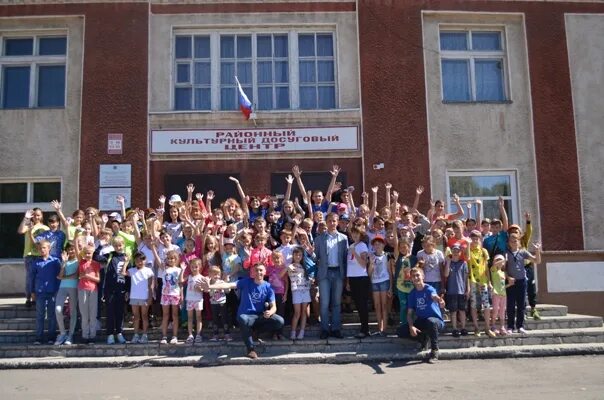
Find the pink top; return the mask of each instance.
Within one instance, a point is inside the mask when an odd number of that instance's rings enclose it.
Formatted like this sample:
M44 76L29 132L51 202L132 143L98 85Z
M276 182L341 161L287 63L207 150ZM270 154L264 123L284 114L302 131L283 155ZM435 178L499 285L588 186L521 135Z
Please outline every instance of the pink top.
M100 264L93 260L88 261L86 260L81 260L79 264L78 271L78 275L89 274L96 273L97 277L99 276L100 268ZM78 289L81 290L93 291L97 290L98 283L87 279L79 279L78 284Z

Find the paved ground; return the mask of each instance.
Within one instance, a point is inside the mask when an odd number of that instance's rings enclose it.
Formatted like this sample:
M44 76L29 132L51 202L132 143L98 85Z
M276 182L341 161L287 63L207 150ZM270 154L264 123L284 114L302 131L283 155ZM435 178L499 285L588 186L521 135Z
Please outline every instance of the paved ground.
M234 366L199 368L159 368L147 367L128 369L74 369L1 371L0 376L0 398L5 399L156 399L167 400L190 397L195 390L198 394L194 396L201 399L242 399L243 386L247 388L245 397L280 400L285 399L348 399L441 398L449 400L489 399L563 400L574 399L604 399L604 356L582 356L578 357L441 361L437 366L420 363L325 365L249 366Z

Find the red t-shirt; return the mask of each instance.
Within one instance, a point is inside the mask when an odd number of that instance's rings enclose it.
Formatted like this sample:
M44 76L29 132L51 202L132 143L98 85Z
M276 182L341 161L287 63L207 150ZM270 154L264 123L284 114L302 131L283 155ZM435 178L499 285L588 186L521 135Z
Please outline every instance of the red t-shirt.
M100 264L93 260L87 261L82 259L79 264L78 271L78 275L89 274L96 273L97 277L99 276L100 268ZM79 279L78 284L78 290L84 290L93 291L97 290L98 283L87 279Z

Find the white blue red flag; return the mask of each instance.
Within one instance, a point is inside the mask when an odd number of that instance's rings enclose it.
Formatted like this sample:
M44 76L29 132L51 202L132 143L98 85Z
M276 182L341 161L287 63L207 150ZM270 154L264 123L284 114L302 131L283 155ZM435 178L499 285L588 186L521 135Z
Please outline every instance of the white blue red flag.
M235 77L236 82L238 87L239 97L238 95L239 100L239 104L241 112L243 113L247 121L249 119L252 112L252 104L243 90L237 77Z

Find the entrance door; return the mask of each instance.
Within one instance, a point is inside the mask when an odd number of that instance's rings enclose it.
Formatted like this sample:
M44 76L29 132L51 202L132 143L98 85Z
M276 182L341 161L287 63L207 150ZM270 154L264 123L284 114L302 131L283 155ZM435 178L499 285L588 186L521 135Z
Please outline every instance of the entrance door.
M303 172L302 179L306 190L321 190L325 196L325 193L333 176L328 172ZM276 194L281 198L285 193L287 186L285 179L289 173L273 173L271 176L271 193ZM297 196L301 205L303 204L299 189L295 179L292 186L291 197L292 202ZM346 173L341 171L338 176L337 181L342 183L342 187L346 188Z
M209 190L213 190L215 194L215 198L212 202L212 206L216 209L226 198L232 197L240 201L239 195L237 191L235 183L228 179L231 175L239 180L240 174L184 174L180 175L166 175L164 179L164 186L166 195L168 198L173 194L179 194L183 200L186 200L186 186L191 182L195 187L195 193L200 193L204 194L204 203L206 198L206 194Z

